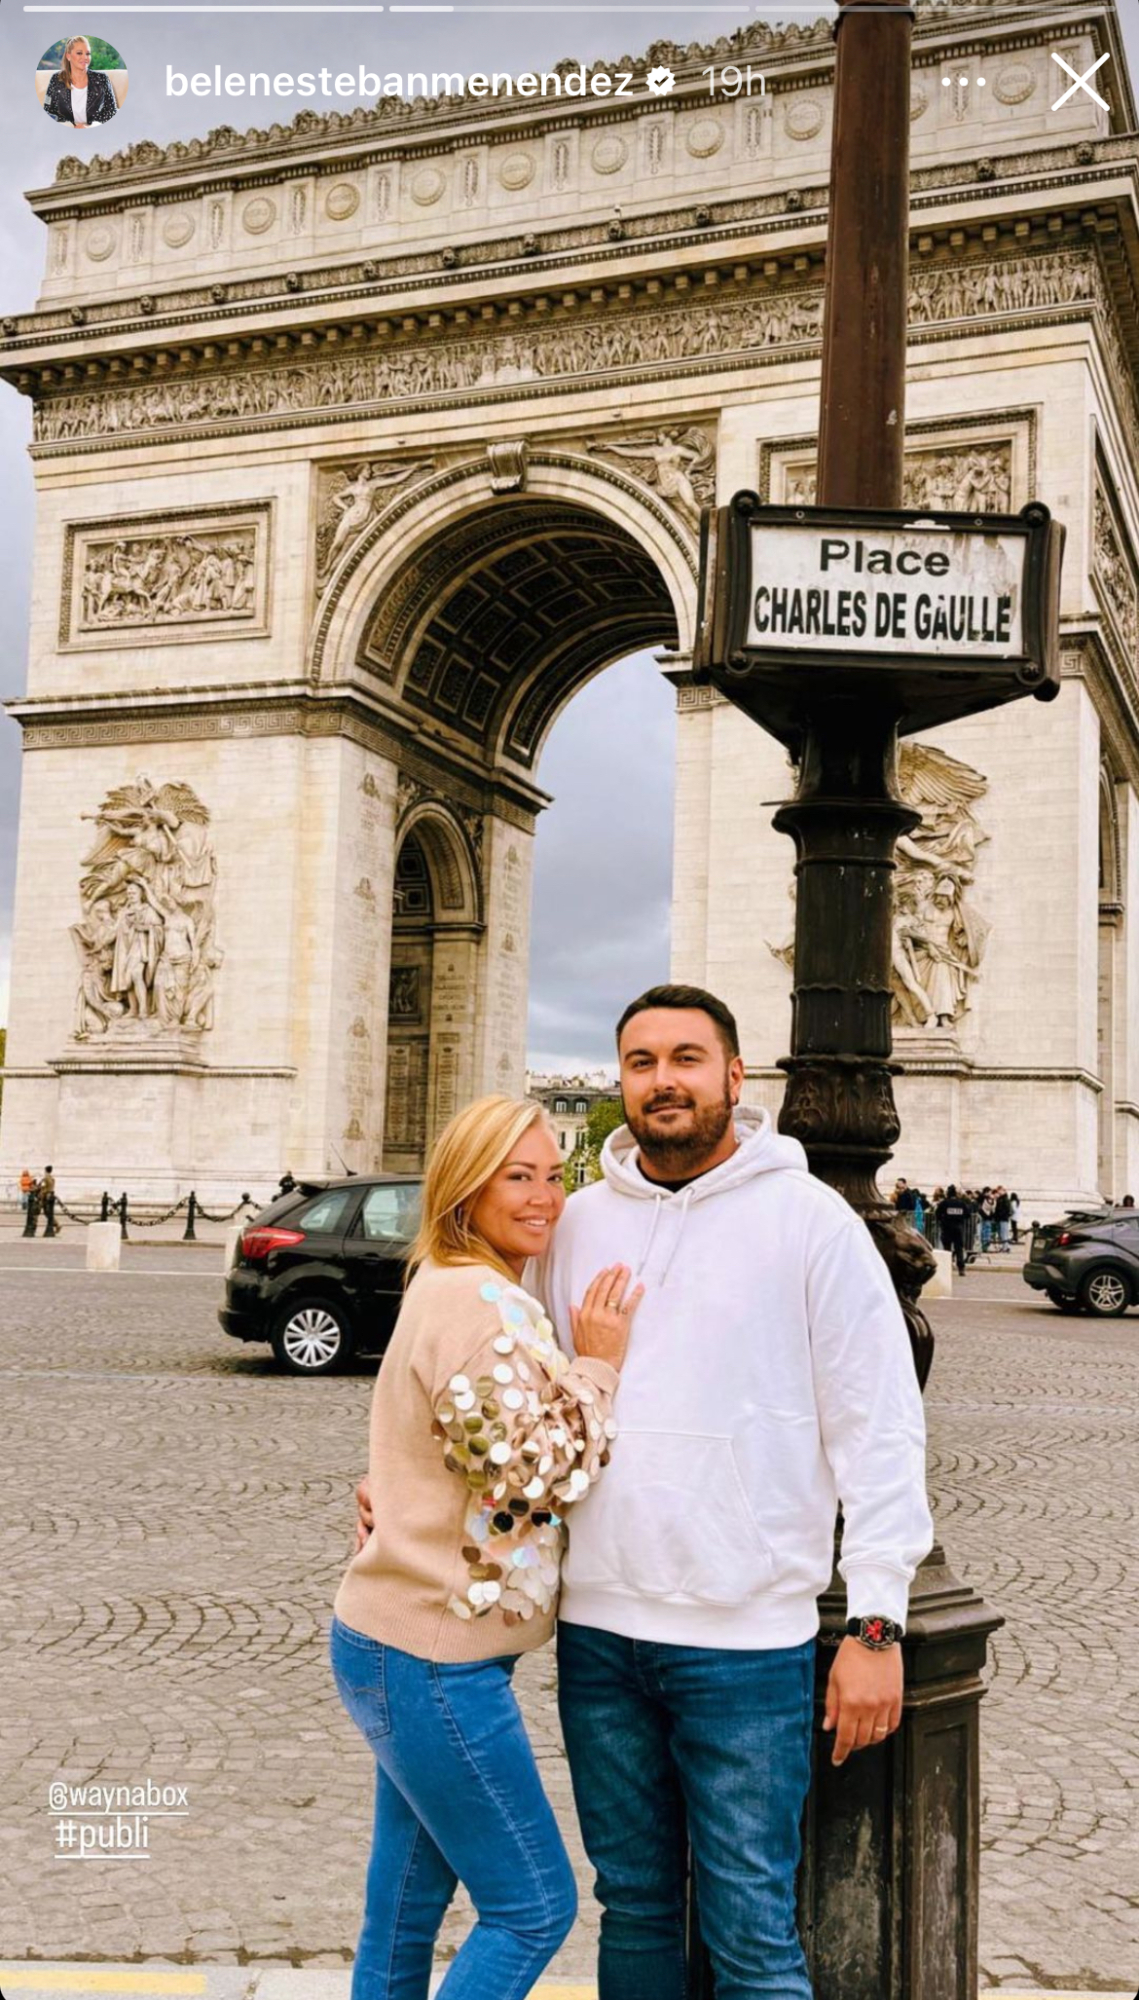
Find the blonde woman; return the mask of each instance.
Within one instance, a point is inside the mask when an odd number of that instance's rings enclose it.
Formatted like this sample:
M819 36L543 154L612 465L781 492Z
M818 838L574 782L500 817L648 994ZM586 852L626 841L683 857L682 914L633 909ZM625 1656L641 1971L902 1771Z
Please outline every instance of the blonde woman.
M117 106L113 88L105 73L91 69L91 48L86 36L73 36L65 42L59 71L52 76L44 96L44 110L58 122L70 122L79 131L94 124L107 122L116 115Z
M331 1659L339 1693L376 1758L374 1837L352 1987L353 2000L428 2000L435 1938L460 1879L478 1918L442 1982L441 2000L523 2000L568 1934L577 1911L574 1878L510 1684L517 1656L543 1644L553 1633L566 1509L584 1498L606 1463L615 1428L610 1411L640 1288L623 1265L601 1270L572 1314L575 1361L563 1354L541 1305L520 1284L527 1262L544 1252L564 1207L563 1161L540 1105L488 1096L454 1117L437 1142L426 1173L421 1226L408 1260L414 1274L376 1385L370 1423L369 1483L374 1522L341 1582L332 1620Z

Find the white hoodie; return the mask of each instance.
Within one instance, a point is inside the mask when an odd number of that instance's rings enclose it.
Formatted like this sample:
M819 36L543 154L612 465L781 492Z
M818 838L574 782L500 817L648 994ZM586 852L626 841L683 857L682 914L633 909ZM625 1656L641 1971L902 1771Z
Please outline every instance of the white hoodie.
M614 1410L619 1432L605 1476L573 1519L559 1616L637 1639L693 1646L758 1649L799 1645L818 1630L817 1598L830 1581L837 1500L844 1510L843 1573L850 1615L883 1614L904 1624L909 1582L933 1539L925 1491L923 1411L904 1322L884 1264L864 1224L841 1196L810 1174L799 1142L775 1135L768 1113L740 1107L735 1115L739 1149L723 1164L672 1194L643 1177L629 1128L614 1131L602 1151L603 1180L573 1195L541 1272L544 1300L567 1350L571 1347L569 1310L601 1267L628 1263L647 1288L635 1316Z

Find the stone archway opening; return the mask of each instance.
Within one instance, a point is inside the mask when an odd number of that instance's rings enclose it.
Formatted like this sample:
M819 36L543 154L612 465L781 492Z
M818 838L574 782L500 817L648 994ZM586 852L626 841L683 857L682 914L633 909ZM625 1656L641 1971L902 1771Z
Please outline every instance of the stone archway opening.
M607 664L647 647L678 645L677 615L668 585L653 554L619 522L591 507L550 498L523 498L498 501L449 522L392 576L366 625L357 658L360 668L395 685L411 715L447 726L492 764L502 760L532 770L552 722L576 689Z
M470 1092L474 1053L472 1031L479 941L483 930L471 853L461 826L446 810L435 806L412 817L399 839L394 868L383 1150L384 1171L417 1172L434 1137Z
M415 734L401 781L408 804L396 826L383 1157L385 1170L414 1171L421 1166L435 1134L457 1106L486 1090L520 1090L525 1069L532 849L536 815L550 800L534 783L542 747L557 717L586 682L631 655L680 645L675 578L692 552L668 523L672 578L659 555L619 520L591 506L549 495L485 496L477 506L467 505L414 541L401 562L391 563L356 631L355 676L386 683ZM468 871L471 891L461 898L454 885Z

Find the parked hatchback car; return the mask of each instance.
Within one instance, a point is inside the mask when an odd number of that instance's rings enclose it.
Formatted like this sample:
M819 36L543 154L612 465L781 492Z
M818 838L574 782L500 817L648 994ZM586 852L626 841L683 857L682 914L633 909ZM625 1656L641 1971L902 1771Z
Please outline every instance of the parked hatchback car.
M1034 1226L1028 1258L1023 1268L1024 1280L1033 1288L1042 1291L1059 1310L1073 1313L1082 1311L1095 1316L1117 1316L1139 1302L1139 1210L1114 1208L1094 1213L1077 1210L1056 1223Z
M225 1332L244 1341L269 1341L279 1364L291 1373L326 1376L344 1368L355 1353L382 1356L390 1338L402 1296L406 1250L418 1226L422 1181L417 1177L382 1174L323 1181L306 1180L265 1208L242 1229L225 1282L225 1302L217 1314Z

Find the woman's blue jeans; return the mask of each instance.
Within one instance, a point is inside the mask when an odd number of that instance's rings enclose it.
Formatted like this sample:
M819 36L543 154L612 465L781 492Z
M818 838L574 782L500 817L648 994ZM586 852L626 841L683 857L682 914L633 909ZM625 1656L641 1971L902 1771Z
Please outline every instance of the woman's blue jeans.
M602 1909L598 2000L686 2000L685 1918L687 1845L692 1844L701 1931L712 1958L717 2000L811 2000L810 1981L795 1925L795 1878L800 1848L800 1823L810 1778L815 1642L774 1650L733 1651L630 1640L595 1628L562 1623L558 1627L559 1706L577 1807Z
M428 1663L353 1631L334 1617L330 1637L331 1665L344 1706L367 1740L376 1761L374 1836L367 1876L365 1913L353 1973L352 2000L428 2000L436 1935L459 1880L464 1882L478 1919L446 1974L438 2000L523 2000L564 1941L576 1917L576 1891L572 1870L511 1688L514 1656L460 1664Z

